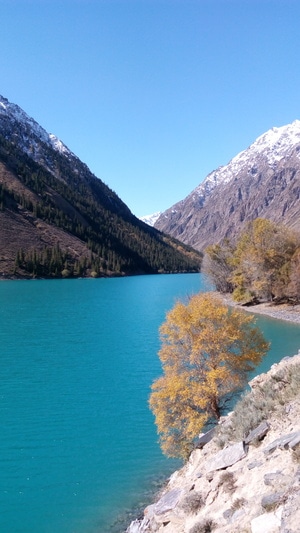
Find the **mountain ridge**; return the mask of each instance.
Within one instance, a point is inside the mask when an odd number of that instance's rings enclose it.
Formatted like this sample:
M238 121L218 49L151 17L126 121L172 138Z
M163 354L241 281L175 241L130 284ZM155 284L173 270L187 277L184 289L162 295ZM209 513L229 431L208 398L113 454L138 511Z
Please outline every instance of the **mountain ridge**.
M0 219L2 231L0 235L0 274L3 278L12 277L50 277L126 275L150 273L200 271L200 255L159 231L150 227L133 215L125 203L105 184L93 175L89 168L54 135L48 133L34 120L15 104L10 104L7 99L0 97Z
M300 173L300 120L295 120L290 124L277 128L273 128L257 138L249 147L232 158L229 163L209 173L202 183L197 186L188 196L162 213L153 226L200 250L204 249L209 244L219 242L226 237L230 238L235 236L245 222L260 216L279 222L285 223L296 230L300 229L298 218L300 207L299 200Z

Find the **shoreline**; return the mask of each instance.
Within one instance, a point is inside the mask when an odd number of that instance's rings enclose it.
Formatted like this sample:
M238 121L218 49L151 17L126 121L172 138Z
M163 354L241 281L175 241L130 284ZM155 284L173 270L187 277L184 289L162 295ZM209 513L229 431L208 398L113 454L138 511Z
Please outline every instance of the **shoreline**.
M298 466L299 460L297 449L300 439L300 427L298 423L300 408L300 400L297 382L300 371L300 350L297 355L285 357L266 372L249 381L254 409L261 407L261 394L265 392L269 383L268 403L264 408L263 422L257 421L255 431L251 430L245 440L239 432L227 436L227 441L221 447L217 435L206 442L203 447L195 449L184 466L172 475L163 493L159 495L157 500L146 508L142 519L137 519L127 528L126 533L164 532L166 533L201 532L206 526L213 525L213 529L204 530L219 533L239 533L243 531L261 532L298 531L300 492L298 480L299 472ZM233 428L242 421L238 416L236 420L229 418L223 421L226 435L226 422L232 422ZM281 400L277 409L277 395L269 392L275 388ZM243 428L251 427L247 419ZM297 376L293 382L291 375ZM291 386L294 393L289 393Z
M300 324L300 304L295 305L285 304L281 304L275 305L271 302L266 302L247 307L235 302L229 294L224 295L220 295L220 293L217 293L223 300L228 306L237 308L248 312L254 314L258 314L267 316L274 319L287 321L292 322L296 324Z
M300 325L300 304L295 305L283 304L274 305L272 302L266 302L247 307L233 301L231 294L221 294L217 292L216 293L223 301L226 305L240 309L256 315L263 315L278 320L285 321ZM142 533L143 529L143 519L137 518L132 522L131 522L124 533ZM180 469L174 472L172 476L168 479L166 479L165 492L169 489L166 488L170 485L172 478L176 476L182 470ZM153 507L162 494L158 493L157 498L154 502L144 509L144 520L147 516L147 509ZM147 531L152 531L152 529L147 529Z

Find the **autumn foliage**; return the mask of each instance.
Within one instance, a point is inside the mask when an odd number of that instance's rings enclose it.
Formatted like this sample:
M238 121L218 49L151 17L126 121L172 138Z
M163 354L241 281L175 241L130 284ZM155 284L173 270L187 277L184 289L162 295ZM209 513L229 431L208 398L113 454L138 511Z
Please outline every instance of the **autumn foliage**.
M209 246L206 251L203 272L207 274L220 292L232 292L235 300L241 302L248 302L256 299L265 301L280 300L284 299L294 301L300 301L299 268L300 238L285 226L276 224L269 220L258 218L253 221L249 222L234 244L227 240L222 243Z
M179 301L168 314L160 329L162 345L159 354L163 370L163 376L157 379L153 384L149 403L155 417L161 445L163 452L169 456L184 457L190 452L192 443L207 422L212 419L218 419L224 410L229 399L233 393L242 389L246 382L248 373L254 369L268 350L268 345L258 328L254 324L254 317L235 309L229 309L214 293L201 293L190 298L187 305Z

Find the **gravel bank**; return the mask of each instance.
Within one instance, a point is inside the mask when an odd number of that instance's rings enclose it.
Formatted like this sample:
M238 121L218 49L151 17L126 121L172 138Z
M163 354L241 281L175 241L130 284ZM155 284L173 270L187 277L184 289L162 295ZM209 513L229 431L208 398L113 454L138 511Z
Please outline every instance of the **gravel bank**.
M228 305L236 307L254 314L261 314L269 316L276 319L288 321L300 324L300 305L291 305L285 304L275 305L269 302L251 306L247 307L241 305L234 302L230 295L221 296Z

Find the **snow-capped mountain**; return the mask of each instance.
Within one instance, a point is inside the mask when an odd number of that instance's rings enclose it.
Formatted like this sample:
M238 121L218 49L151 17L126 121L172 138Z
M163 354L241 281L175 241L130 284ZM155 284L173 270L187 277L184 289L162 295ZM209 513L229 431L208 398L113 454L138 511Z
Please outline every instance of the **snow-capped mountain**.
M38 158L38 147L35 141L37 139L52 148L53 148L63 154L75 157L75 156L54 134L50 134L36 122L33 118L28 115L17 105L8 101L7 99L0 95L0 131L5 133L5 138L15 138L24 151L33 158Z
M208 244L219 241L226 236L234 235L240 229L244 221L253 219L258 216L269 218L279 222L284 222L300 230L300 222L297 218L296 213L300 212L300 206L298 198L300 163L300 121L296 120L290 124L280 127L271 129L256 139L254 143L245 150L236 155L227 165L220 167L209 174L202 183L198 186L184 199L162 213L155 224L155 227L199 249L203 249Z
M150 226L153 227L155 223L159 217L161 213L162 212L157 212L150 215L146 215L142 217L140 217L141 220Z
M53 134L48 132L16 104L10 102L0 94L0 132L7 140L12 142L20 148L31 158L38 163L43 165L48 171L57 176L57 168L55 160L55 152L62 154L73 164L75 169L77 168L77 173L83 164L75 154L59 139Z

